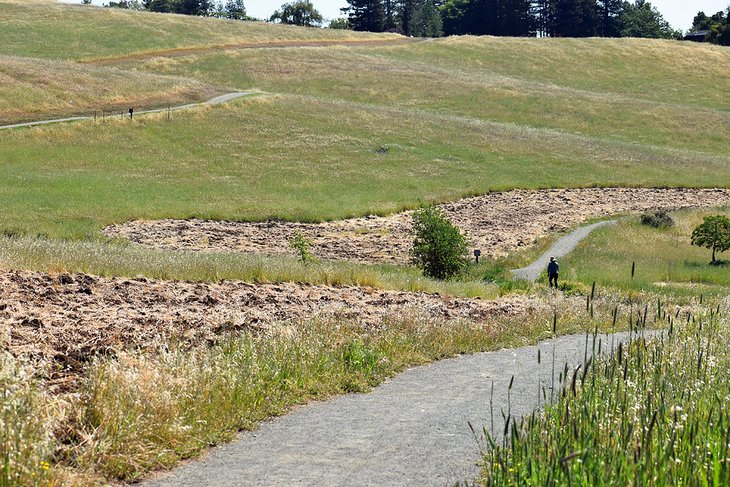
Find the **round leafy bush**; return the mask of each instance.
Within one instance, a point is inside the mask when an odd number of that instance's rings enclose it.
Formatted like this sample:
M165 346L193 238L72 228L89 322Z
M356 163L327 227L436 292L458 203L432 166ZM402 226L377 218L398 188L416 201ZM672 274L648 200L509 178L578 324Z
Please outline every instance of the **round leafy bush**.
M666 210L657 210L652 212L653 211L646 212L641 215L641 223L655 228L668 228L674 225L674 221L671 217Z
M411 261L417 266L423 270L424 275L438 279L444 280L452 278L463 272L468 262L466 240L460 229L452 224L439 208L431 205L423 207L414 212L412 217L413 231L415 235L411 255Z

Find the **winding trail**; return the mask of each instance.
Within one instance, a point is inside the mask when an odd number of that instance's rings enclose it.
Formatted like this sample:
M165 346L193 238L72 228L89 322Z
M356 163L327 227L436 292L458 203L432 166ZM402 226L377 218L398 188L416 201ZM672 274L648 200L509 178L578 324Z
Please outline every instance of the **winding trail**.
M235 485L358 486L443 486L474 478L479 474L480 447L470 428L470 422L479 433L483 427L491 430L490 397L493 388L493 415L495 437L500 438L504 425L500 411L508 412L508 385L514 374L514 383L511 393L511 415L518 418L528 414L541 405L539 391L544 387L549 398L552 366L557 374L567 362L571 368L583 363L594 347L593 337L573 335L542 342L538 345L458 357L411 369L386 382L370 393L341 396L326 402L313 403L299 408L284 416L262 424L257 431L244 433L234 442L213 449L202 460L190 462L171 472L161 474L141 484L145 486L231 486ZM599 335L594 343L596 351L611 351L620 341L629 339L627 333L612 335ZM541 364L537 360L538 348L542 357Z
M544 253L536 260L528 266L520 269L513 270L512 272L516 278L534 282L546 268L549 262L550 257L553 256L557 259L566 255L572 251L583 240L593 231L604 226L616 224L618 220L611 220L609 221L603 221L581 227L564 236L559 239Z
M214 97L206 101L198 103L192 103L164 108L139 111L135 111L133 115L140 115L170 111L176 111L193 108L200 106L212 106L228 102L241 97L257 94L256 92L233 92ZM57 119L42 120L6 125L0 125L0 130L2 130L43 125L78 121L95 119L93 116L81 116L77 117L69 117Z

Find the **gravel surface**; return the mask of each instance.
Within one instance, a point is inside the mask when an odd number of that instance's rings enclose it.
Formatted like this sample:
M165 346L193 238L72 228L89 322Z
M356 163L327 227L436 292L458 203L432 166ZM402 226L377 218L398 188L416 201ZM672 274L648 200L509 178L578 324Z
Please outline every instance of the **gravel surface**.
M319 486L443 486L475 478L479 472L479 443L469 428L469 422L479 431L484 427L491 430L490 393L493 384L493 410L495 432L498 439L503 426L501 410L508 411L507 390L513 374L514 383L511 393L511 414L516 417L527 415L540 405L538 391L544 386L550 396L553 345L555 349L556 375L567 362L571 368L583 363L587 347L590 356L593 338L573 335L543 342L538 345L459 357L408 370L367 394L341 396L330 401L306 405L287 415L262 424L257 431L243 433L235 442L212 449L204 459L192 462L144 482L143 486ZM627 340L628 334L599 335L602 351L608 351L620 340ZM537 349L541 350L541 365L537 360Z
M516 278L535 282L542 273L546 271L550 257L553 256L558 259L568 254L584 239L594 230L609 225L617 223L616 220L599 222L579 228L557 240L548 250L532 263L526 267L512 271Z

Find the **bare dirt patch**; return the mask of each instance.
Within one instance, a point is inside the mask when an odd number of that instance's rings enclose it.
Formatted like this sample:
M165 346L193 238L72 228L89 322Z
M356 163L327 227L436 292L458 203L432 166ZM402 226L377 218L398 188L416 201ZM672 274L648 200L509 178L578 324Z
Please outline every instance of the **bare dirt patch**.
M295 284L260 285L237 282L203 283L156 281L144 279L103 278L82 274L50 274L26 271L16 272L0 272L0 285L3 291L0 301L0 341L2 348L17 356L50 359L63 365L66 373L77 372L82 364L98 353L115 353L121 350L156 347L166 343L215 343L229 332L255 328L265 331L274 326L295 326L298 321L311 318L338 318L376 327L387 319L405 315L431 319L463 319L477 322L525 312L537 305L536 301L521 297L492 301L443 297L431 294L384 291L368 288L315 286Z
M526 246L551 233L563 232L589 219L656 209L670 210L730 204L730 189L588 188L533 191L518 190L475 197L440 205L451 220L467 233L471 245L482 250L482 255L496 257ZM124 238L146 247L203 251L228 251L272 254L294 253L288 243L298 232L311 241L313 253L322 258L349 260L370 263L406 263L411 242L410 225L411 211L384 217L375 216L314 224L270 221L257 223L186 220L135 221L107 227L103 233L110 237Z

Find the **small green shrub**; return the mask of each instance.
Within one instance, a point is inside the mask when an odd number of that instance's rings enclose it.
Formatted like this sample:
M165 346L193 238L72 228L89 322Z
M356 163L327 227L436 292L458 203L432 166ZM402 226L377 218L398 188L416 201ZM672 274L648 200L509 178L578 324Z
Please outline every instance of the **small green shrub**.
M459 229L450 222L438 207L431 205L415 210L412 217L414 237L413 246L411 250L411 261L417 266L423 270L424 275L438 279L444 280L452 278L463 272L468 262L466 239Z
M314 261L314 257L310 250L311 246L311 242L307 239L300 233L297 233L290 241L289 243L292 248L297 251L300 260L303 265L307 265L311 262Z
M671 217L666 210L658 209L660 210L650 211L644 212L641 216L641 224L649 226L656 228L668 228L674 226L674 221Z

